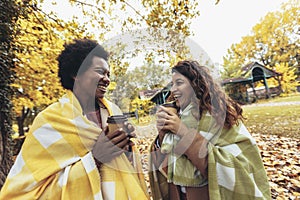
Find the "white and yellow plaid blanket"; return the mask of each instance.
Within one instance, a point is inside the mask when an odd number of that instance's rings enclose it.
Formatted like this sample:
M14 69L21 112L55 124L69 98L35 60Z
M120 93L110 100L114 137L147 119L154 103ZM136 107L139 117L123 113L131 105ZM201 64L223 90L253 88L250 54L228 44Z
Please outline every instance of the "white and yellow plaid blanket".
M95 124L82 115L82 110L78 101L70 90L58 102L51 105L37 116L24 143L15 163L12 168L1 191L0 199L6 200L11 199L15 200L22 199L65 199L79 200L86 199L129 199L133 200L148 199L145 184L141 174L136 172L124 154L116 158L106 165L101 166L100 174L97 168L91 151L101 131ZM113 103L103 100L110 114L114 114Z
M209 195L210 199L215 200L231 199L234 200L267 200L271 199L269 183L259 151L255 141L250 134L242 122L240 122L238 126L234 126L229 129L225 129L215 126L216 123L212 116L208 114L204 114L198 124L198 130L202 136L208 140L208 179ZM150 156L150 169L149 176L152 193L154 199L164 199L168 197L168 188L167 179L157 170L153 164L153 158ZM150 149L155 150L153 144Z
M207 184L207 180L185 155L177 155L174 151L174 149L179 141L180 141L180 137L172 133L166 133L162 142L161 152L168 141L170 143L169 146L168 156L168 168L167 172L168 172L166 176L169 183L171 182L176 185L185 186L201 187ZM198 109L195 105L191 103L180 113L180 118L183 123L189 128L193 129L197 129L199 121L193 116L192 112ZM164 170L160 166L160 171L164 176Z

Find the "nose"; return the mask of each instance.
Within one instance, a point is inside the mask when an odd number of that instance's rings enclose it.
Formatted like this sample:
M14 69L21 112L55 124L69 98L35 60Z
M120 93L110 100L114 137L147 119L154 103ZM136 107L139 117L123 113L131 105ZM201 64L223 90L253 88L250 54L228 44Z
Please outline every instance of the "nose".
M102 82L106 83L108 86L110 83L110 79L108 75L106 74L105 74L101 76L100 80L102 80Z
M175 90L176 91L177 88L176 88L175 84L171 86L170 91L172 94Z

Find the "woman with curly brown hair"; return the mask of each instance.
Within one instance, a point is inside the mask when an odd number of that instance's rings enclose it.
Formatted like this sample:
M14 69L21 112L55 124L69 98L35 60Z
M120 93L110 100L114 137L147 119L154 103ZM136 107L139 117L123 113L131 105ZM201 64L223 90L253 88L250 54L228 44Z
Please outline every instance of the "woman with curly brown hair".
M185 60L177 63L172 69L172 79L171 96L180 110L178 114L170 112L167 108L161 106L157 113L157 127L159 134L151 146L150 169L150 181L153 199L214 199L270 199L270 193L269 186L265 170L257 147L255 141L247 130L243 123L242 107L227 96L220 86L213 79L209 72L208 68L200 66L198 62ZM172 133L179 139L175 140L171 152L167 153L161 151L161 147L166 142L167 132Z

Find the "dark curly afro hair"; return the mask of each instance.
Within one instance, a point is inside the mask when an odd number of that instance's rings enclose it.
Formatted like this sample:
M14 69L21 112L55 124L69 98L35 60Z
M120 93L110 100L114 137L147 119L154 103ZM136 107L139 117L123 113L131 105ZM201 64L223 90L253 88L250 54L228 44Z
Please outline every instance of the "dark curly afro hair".
M107 61L109 55L107 51L95 40L87 39L75 39L74 41L68 44L64 44L64 49L58 57L58 76L60 79L62 86L66 89L72 90L74 85L74 77L83 73L91 66L93 57L96 56L102 58Z

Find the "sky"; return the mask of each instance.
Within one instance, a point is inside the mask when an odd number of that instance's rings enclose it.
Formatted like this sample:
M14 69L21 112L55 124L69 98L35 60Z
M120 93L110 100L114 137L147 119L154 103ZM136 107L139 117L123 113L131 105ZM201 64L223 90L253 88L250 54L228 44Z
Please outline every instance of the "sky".
M250 34L252 27L256 25L268 12L279 10L282 3L287 2L287 0L222 0L216 5L214 4L215 0L199 0L200 10L200 17L193 21L191 28L195 35L190 37L195 42L203 48L213 62L221 64L223 63L223 58L232 44L239 43L242 37Z

